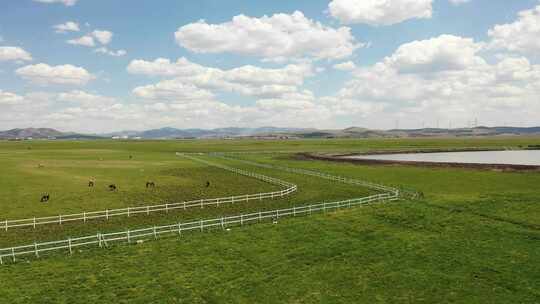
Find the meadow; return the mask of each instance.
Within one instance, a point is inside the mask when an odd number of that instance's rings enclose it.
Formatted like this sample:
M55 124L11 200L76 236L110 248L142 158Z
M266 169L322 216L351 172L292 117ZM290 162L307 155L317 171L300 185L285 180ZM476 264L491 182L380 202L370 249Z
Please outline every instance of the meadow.
M0 267L0 299L5 303L392 303L540 303L540 172L505 172L452 168L430 168L396 165L374 166L307 160L296 157L295 152L361 152L379 150L485 148L517 148L540 144L540 137L511 138L493 138L258 141L245 140L225 141L52 141L0 142L0 220L52 215L278 190L277 186L177 157L174 152L284 152L243 154L241 158L262 163L306 169L420 190L426 195L423 200L404 200L318 215L215 231L188 234L182 237L165 237L138 244L82 249L70 254L63 252L50 253L39 258L29 257ZM0 248L102 232L111 232L198 219L344 199L372 194L371 190L312 177L258 167L232 160L211 159L216 162L296 183L300 189L289 197L182 211L87 222L0 231ZM39 198L46 191L53 197L48 204L39 203ZM112 193L105 187L111 183L117 184L120 190ZM145 189L148 179L157 182L156 189ZM96 188L86 186L90 178L96 179Z

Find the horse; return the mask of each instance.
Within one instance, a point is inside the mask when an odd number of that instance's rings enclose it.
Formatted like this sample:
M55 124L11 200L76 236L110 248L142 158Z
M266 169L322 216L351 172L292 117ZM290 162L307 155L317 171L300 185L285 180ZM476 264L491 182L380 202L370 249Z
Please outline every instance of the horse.
M110 184L109 186L109 190L112 191L116 191L117 190L117 186L114 184Z
M42 195L42 197L40 201L40 202L44 203L49 201L50 200L50 196L47 192L46 194Z
M39 165L38 163L38 168L44 168L44 165L40 163Z

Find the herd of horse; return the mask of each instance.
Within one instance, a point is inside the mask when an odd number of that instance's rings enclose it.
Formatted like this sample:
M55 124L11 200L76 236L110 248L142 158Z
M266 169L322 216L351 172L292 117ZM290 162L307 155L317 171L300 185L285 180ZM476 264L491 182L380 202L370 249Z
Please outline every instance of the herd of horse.
M46 193L42 195L40 202L45 203L49 201L50 199L50 193ZM153 181L147 181L146 184L146 189L153 189L156 187L156 183ZM109 191L113 192L118 190L118 188L116 184L110 184L108 187ZM91 188L95 187L96 183L95 180L90 180L88 183L88 187ZM208 180L205 184L206 188L210 187L210 183Z

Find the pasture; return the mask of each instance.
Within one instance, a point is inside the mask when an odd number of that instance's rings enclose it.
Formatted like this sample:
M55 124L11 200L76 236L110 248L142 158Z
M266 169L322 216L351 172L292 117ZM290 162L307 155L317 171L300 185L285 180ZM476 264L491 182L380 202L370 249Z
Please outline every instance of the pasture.
M383 150L474 148L516 148L540 143L540 138L515 138L260 141L89 141L85 142L61 141L0 142L0 229L2 220L56 215L281 190L278 186L175 156L175 152L285 152L242 154L237 157L259 163L325 172L330 174L421 190L426 196L421 200L402 200L323 214L239 227L148 239L141 244L120 244L102 248L82 248L71 255L66 252L50 252L39 257L21 257L0 267L0 298L7 303L78 303L101 302L138 303L407 303L415 302L437 303L538 303L540 297L540 172L501 172L451 168L429 168L406 166L371 166L308 160L295 157L295 152L341 152ZM0 232L0 248L94 234L98 232L113 232L230 215L353 198L374 194L373 190L299 174L254 166L238 161L199 156L210 161L298 184L298 191L286 197L137 216L13 229ZM52 199L45 204L38 201L43 193L49 193ZM146 181L155 181L155 189L145 188ZM119 186L117 191L109 191L107 186L113 183ZM89 179L95 179L96 187L88 187Z

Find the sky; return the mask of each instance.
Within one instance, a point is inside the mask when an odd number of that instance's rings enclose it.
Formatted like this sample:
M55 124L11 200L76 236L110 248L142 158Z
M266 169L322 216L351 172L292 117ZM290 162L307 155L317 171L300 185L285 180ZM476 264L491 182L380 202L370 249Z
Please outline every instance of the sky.
M123 130L141 130L165 127L191 128L246 127L276 126L283 127L343 128L354 126L376 129L438 127L502 126L540 126L540 0L297 0L293 1L213 0L184 1L168 0L0 0L0 130L31 127L50 127L65 131L99 133Z

